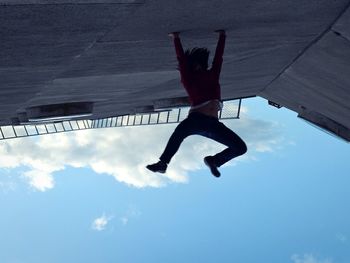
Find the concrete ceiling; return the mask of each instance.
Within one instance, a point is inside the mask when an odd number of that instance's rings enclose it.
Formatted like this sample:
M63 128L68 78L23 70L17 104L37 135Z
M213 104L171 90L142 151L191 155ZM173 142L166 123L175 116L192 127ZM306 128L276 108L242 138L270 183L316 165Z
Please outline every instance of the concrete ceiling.
M18 112L32 106L78 101L95 101L93 118L97 118L131 113L143 106L154 105L157 100L181 97L186 95L180 84L172 42L166 34L172 31L181 31L184 47L205 46L214 51L217 39L214 29L225 29L228 35L221 78L223 99L258 95L297 112L300 116L325 128L350 141L350 0L272 0L268 1L226 0L209 1L197 0L187 1L183 0L141 1L123 0L0 0L0 125L8 125Z

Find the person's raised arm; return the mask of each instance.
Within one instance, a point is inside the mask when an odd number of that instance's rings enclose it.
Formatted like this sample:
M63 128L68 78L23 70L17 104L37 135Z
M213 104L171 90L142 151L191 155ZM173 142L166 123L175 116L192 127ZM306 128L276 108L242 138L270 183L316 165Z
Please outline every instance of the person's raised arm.
M169 33L169 36L173 38L174 42L175 49L178 60L180 59L180 60L184 58L184 52L179 35L179 32L171 32L173 33Z
M181 42L179 35L179 32L174 32L169 34L169 36L173 38L174 42L175 49L177 58L179 65L179 70L181 75L182 81L183 81L187 72L186 64L186 60L185 55Z
M219 38L216 49L215 54L212 65L212 71L219 77L223 60L223 55L225 46L226 34L224 30L217 30L216 32L220 33L219 34Z

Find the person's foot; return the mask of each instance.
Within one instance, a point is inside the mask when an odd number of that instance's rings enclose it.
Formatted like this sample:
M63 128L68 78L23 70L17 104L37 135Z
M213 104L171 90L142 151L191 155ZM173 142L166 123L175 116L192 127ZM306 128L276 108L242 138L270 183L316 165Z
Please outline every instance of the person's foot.
M204 162L209 168L212 174L216 177L220 177L221 174L220 173L218 169L216 168L218 167L215 163L214 157L212 156L208 156L204 158Z
M167 164L165 162L159 161L159 162L149 165L146 166L146 168L153 172L165 173L167 168Z

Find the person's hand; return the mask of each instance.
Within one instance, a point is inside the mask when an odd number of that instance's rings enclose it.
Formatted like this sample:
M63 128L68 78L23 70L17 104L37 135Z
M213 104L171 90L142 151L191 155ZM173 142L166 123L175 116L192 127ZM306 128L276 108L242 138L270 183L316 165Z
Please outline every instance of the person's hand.
M220 30L215 30L215 32L220 34L221 35L225 35L226 33L224 29L218 29Z
M168 36L174 38L179 37L180 32L172 32L168 34Z

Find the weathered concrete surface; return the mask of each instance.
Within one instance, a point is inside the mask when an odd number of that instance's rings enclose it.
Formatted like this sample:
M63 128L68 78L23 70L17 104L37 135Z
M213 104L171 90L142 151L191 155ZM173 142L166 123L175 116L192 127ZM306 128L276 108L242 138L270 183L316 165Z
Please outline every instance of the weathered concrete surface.
M259 94L269 100L276 101L281 105L285 106L299 113L302 118L312 113L312 122L324 127L349 141L350 141L350 46L350 40L347 36L350 32L350 9L348 9L330 29L326 31L320 38L309 46L308 49L264 90Z
M350 21L349 0L302 0L262 1L254 0L180 1L84 0L48 0L0 0L0 125L7 125L17 112L31 106L77 101L95 101L93 118L97 118L134 112L136 108L152 105L159 99L181 97L186 95L180 84L172 42L166 34L172 31L181 31L184 47L205 46L214 52L217 36L212 32L216 29L226 29L228 35L221 80L223 98L230 98L259 95L300 113L301 108L316 112L350 129L349 93L350 71L349 49Z
M298 112L300 107L304 107L321 113L340 123L345 123L349 122L350 102L350 94L349 90L350 84L350 78L346 76L349 74L350 50L350 42L330 32L329 32L290 67L275 81L263 92L266 97Z

